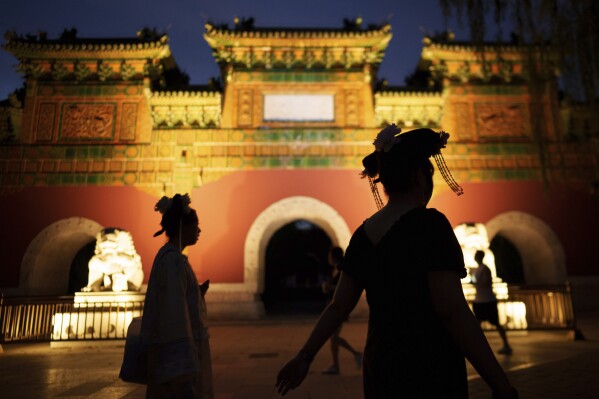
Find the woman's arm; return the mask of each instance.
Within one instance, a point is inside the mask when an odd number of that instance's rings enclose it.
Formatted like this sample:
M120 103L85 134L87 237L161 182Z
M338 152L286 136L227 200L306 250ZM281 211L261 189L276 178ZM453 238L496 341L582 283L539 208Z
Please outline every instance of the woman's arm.
M432 271L428 275L431 299L435 309L447 330L463 352L466 357L481 376L494 392L494 397L501 398L517 398L517 392L510 384L506 374L497 361L478 322L472 314L464 297L459 277L455 271Z
M362 293L363 289L354 278L342 272L332 301L323 312L308 339L296 357L289 361L278 373L276 385L280 394L284 395L290 390L294 389L301 384L308 372L312 360L319 350L347 317L357 303Z

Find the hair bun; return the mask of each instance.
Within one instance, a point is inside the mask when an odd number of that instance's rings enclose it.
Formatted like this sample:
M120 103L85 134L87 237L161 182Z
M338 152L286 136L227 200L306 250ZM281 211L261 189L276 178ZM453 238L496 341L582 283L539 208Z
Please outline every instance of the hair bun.
M377 155L376 151L363 158L362 163L365 169L363 171L361 176L366 177L375 178L379 174L380 170L380 164Z

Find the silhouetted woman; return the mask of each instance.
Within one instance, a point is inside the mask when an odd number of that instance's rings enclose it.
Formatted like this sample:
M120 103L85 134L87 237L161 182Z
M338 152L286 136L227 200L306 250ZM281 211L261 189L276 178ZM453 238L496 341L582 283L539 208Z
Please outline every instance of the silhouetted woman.
M145 398L213 398L212 387L212 377L205 302L203 296L207 288L207 282L200 287L186 256L182 253L185 247L196 244L200 234L197 214L190 206L190 196L176 194L173 198L163 197L154 208L162 214L161 229L154 236L166 233L168 241L157 253L151 270L145 302L141 328L141 338L149 344L148 359L148 384Z
M353 234L341 267L342 271L333 301L325 310L299 353L282 368L277 377L278 391L284 394L300 385L306 376L313 358L329 337L355 306L365 289L370 312L367 340L364 355L364 396L369 399L398 398L468 398L468 389L464 355L489 385L495 398L516 398L517 394L496 359L477 321L470 310L464 297L460 280L466 275L461 248L446 217L437 210L426 208L433 191L433 167L428 157L434 157L442 175L458 196L462 191L450 174L440 153L449 135L443 132L437 133L429 129L419 129L402 134L394 124L381 131L374 142L375 150L363 159L364 176L369 178L375 199L381 209L364 222ZM383 207L376 185L380 180L389 198L387 204Z

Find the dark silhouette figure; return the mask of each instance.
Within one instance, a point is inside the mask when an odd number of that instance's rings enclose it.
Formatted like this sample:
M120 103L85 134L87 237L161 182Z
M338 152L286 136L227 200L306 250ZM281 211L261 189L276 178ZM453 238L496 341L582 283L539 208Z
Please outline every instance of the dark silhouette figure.
M499 322L496 296L493 291L491 270L482 262L485 256L485 252L478 250L475 254L474 258L479 267L469 269L472 283L476 289L476 295L473 304L473 311L476 317L480 321L487 321L495 326L503 342L503 347L497 351L500 354L511 354L512 350L508 342L505 330Z
M339 347L342 347L352 353L358 369L362 367L363 356L362 353L356 350L343 338L340 335L342 324L337 328L333 333L330 339L331 351L333 360L333 364L322 372L323 374L336 375L340 373L339 358ZM331 267L331 278L323 283L323 292L329 296L329 303L332 301L335 289L338 283L341 271L339 268L340 264L343 259L343 249L337 246L333 246L329 252L329 263Z
M370 312L367 341L364 352L364 398L468 398L468 386L465 362L465 356L492 389L495 398L512 399L518 396L495 357L477 321L464 298L460 279L466 276L462 251L448 220L441 212L426 207L432 195L434 168L428 157L433 156L444 179L458 196L463 192L451 175L440 154L449 136L446 132L437 133L429 129L419 129L399 135L400 131L394 124L381 131L374 142L375 151L364 158L364 176L369 178L375 199L381 209L364 222L353 234L341 266L341 275L332 301L322 313L311 334L298 354L279 371L276 384L281 395L300 385L308 373L313 358L356 305L365 289ZM376 188L380 180L389 198L384 206Z
M181 398L213 399L211 359L206 320L206 308L204 296L208 288L208 281L199 286L194 273L183 251L187 247L196 243L201 232L196 211L189 207L190 201L189 196L176 194L173 198L162 197L154 209L162 214L161 229L154 236L166 233L169 241L158 251L151 270L145 301L140 334L142 339L148 346L147 364L148 368L148 383L146 398Z

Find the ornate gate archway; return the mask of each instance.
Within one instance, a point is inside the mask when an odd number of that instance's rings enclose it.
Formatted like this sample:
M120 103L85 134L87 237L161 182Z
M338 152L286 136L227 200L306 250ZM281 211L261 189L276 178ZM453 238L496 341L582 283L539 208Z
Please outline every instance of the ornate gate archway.
M264 292L264 264L266 247L273 234L283 226L298 219L305 219L315 224L326 232L334 244L346 249L351 237L351 233L345 221L334 208L323 202L313 198L302 196L296 196L284 199L272 204L259 215L250 228L245 241L244 258L244 286L253 293L260 294Z
M490 242L495 235L499 233L513 244L521 255L523 265L525 282L530 285L541 284L563 284L567 278L564 249L552 229L541 220L527 213L513 211L498 215L486 224L489 240Z
M67 293L70 267L74 256L81 247L95 238L97 233L104 227L92 220L79 217L72 217L61 220L50 225L40 232L29 245L22 260L19 290L20 295L63 295Z

